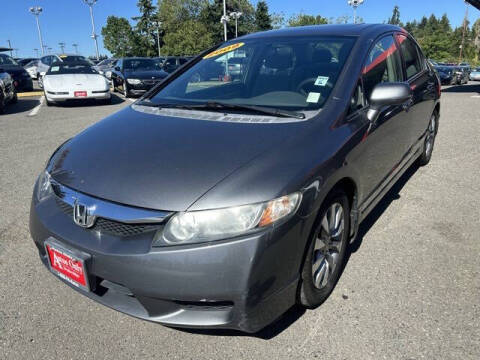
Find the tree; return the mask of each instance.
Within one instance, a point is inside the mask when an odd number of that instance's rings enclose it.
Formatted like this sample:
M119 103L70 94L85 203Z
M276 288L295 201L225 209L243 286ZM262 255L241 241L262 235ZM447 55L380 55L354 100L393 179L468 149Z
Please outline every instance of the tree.
M127 19L122 17L108 16L106 25L102 28L101 33L103 38L104 46L114 57L122 57L134 55L132 43L133 37L133 31L131 26Z
M255 20L256 30L259 31L271 30L272 28L272 20L269 14L268 10L268 6L266 2L267 1L259 1L256 8L255 15Z
M138 0L137 5L141 16L133 17L131 19L138 22L135 27L136 39L135 44L139 55L144 56L153 56L157 54L157 28L155 22L157 20L156 7L153 5L151 0Z
M288 22L288 26L293 27L299 26L316 25L327 24L329 23L328 19L323 17L319 15L316 16L304 14L297 14L289 18Z
M207 49L213 45L211 32L207 29L205 25L197 21L191 19L184 22L176 31L166 32L164 39L164 45L161 51L165 54L172 55L195 55L206 49Z
M389 24L391 24L399 26L401 25L400 16L399 6L395 5L393 11L391 18L388 21Z

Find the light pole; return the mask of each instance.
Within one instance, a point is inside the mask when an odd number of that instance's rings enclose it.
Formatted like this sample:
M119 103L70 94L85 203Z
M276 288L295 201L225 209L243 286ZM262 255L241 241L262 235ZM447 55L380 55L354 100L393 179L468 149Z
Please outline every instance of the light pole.
M229 20L229 18L226 13L226 0L223 0L223 14L221 18L220 22L223 23L224 31L224 41L227 41L227 23Z
M61 49L61 53L64 54L65 42L60 42L59 45Z
M42 55L44 55L44 48L42 36L40 26L39 20L39 16L42 12L43 11L42 7L36 6L34 7L30 7L29 10L35 17L37 26L40 45Z
M75 54L78 54L78 44L75 43L71 45L75 48Z
M465 0L466 7L465 18L464 18L462 34L462 39L460 47L459 62L460 63L462 62L463 52L463 50L465 42L465 34L467 25L468 17L468 4Z
M162 22L160 21L154 21L154 25L156 26L157 40L158 53L158 57L162 56L161 55L160 42L159 32L160 34L160 29Z
M91 37L93 38L95 42L96 54L97 61L99 60L99 56L98 43L97 39L98 35L96 35L95 30L94 18L93 13L93 5L98 1L96 0L83 0L85 4L89 5L91 19L92 27L92 33Z
M364 0L349 0L348 3L348 5L352 6L354 11L354 17L353 21L355 25L356 22L356 11L358 6L364 3Z
M238 19L244 14L241 12L231 12L230 15L231 18L235 19L235 37L238 37Z
M10 40L7 40L10 50L10 54L12 58L13 56L13 48L12 48Z
M53 48L49 47L47 48L49 55L51 53L52 49Z

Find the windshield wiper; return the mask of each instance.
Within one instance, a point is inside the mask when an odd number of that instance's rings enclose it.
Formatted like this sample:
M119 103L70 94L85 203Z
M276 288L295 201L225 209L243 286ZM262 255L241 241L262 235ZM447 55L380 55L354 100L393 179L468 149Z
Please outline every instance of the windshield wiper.
M300 119L304 119L305 117L304 113L281 109L255 105L237 104L233 104L221 102L211 101L204 104L158 104L152 103L148 101L143 101L139 103L139 105L150 106L160 108L172 108L194 110L206 110L210 109L219 110L227 109L234 110L247 110L251 112L255 112L265 114L281 117L290 117Z

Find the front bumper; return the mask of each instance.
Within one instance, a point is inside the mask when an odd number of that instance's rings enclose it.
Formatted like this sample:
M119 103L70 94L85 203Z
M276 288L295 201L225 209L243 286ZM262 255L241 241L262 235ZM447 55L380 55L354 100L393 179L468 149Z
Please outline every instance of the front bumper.
M144 94L145 92L149 90L158 83L163 81L163 79L156 79L152 80L143 80L138 84L132 84L128 83L128 88L130 93L138 95Z
M272 322L295 303L301 264L308 235L306 220L295 217L274 229L230 240L201 244L153 248L152 244L154 235L157 229L139 234L123 236L96 228L86 229L75 225L70 214L59 209L57 198L53 195L41 203L32 202L30 216L30 231L43 263L48 266L44 245L47 239L54 239L65 247L90 255L86 267L92 289L86 292L64 282L84 295L109 307L136 317L176 327L230 328L250 332L256 332Z
M471 73L470 78L470 80L475 81L480 81L480 75L472 75Z
M105 92L93 93L91 91L87 91L87 96L85 97L75 97L75 96L73 91L68 92L68 94L53 94L46 92L45 93L46 97L49 101L58 102L72 100L86 100L90 99L103 100L109 99L111 97L111 93L109 89L108 91Z

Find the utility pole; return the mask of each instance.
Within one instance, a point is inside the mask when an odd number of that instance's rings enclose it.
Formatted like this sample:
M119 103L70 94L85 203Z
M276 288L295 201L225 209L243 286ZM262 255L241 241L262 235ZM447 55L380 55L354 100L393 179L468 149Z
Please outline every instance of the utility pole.
M229 20L229 18L226 13L226 0L223 0L223 14L220 22L223 23L224 31L224 40L226 43L227 39L227 23Z
M29 9L30 13L31 13L35 16L36 20L37 27L40 44L41 51L42 53L42 57L44 54L44 48L42 36L40 26L39 20L39 16L42 12L43 11L42 7L36 6L34 7L30 7Z
M13 48L12 48L10 40L7 40L10 50L10 54L12 58L13 56Z
M356 24L356 17L357 7L365 2L363 1L365 0L349 0L347 4L353 7L354 14L353 23Z
M465 0L466 7L465 18L464 18L462 35L462 39L460 47L459 63L463 62L462 61L464 44L465 42L465 35L467 26L468 18L468 4Z
M78 54L78 44L75 43L71 45L75 48L75 54Z
M65 42L59 42L59 45L61 49L61 53L64 54Z
M91 37L94 39L95 43L96 52L96 56L97 62L99 59L99 55L98 44L98 40L97 42L98 35L96 35L95 30L94 18L93 11L93 5L98 1L96 0L83 0L85 4L89 6L91 19L92 29L92 33Z
M238 37L238 19L244 14L241 12L231 12L230 15L230 17L235 19L235 37Z

